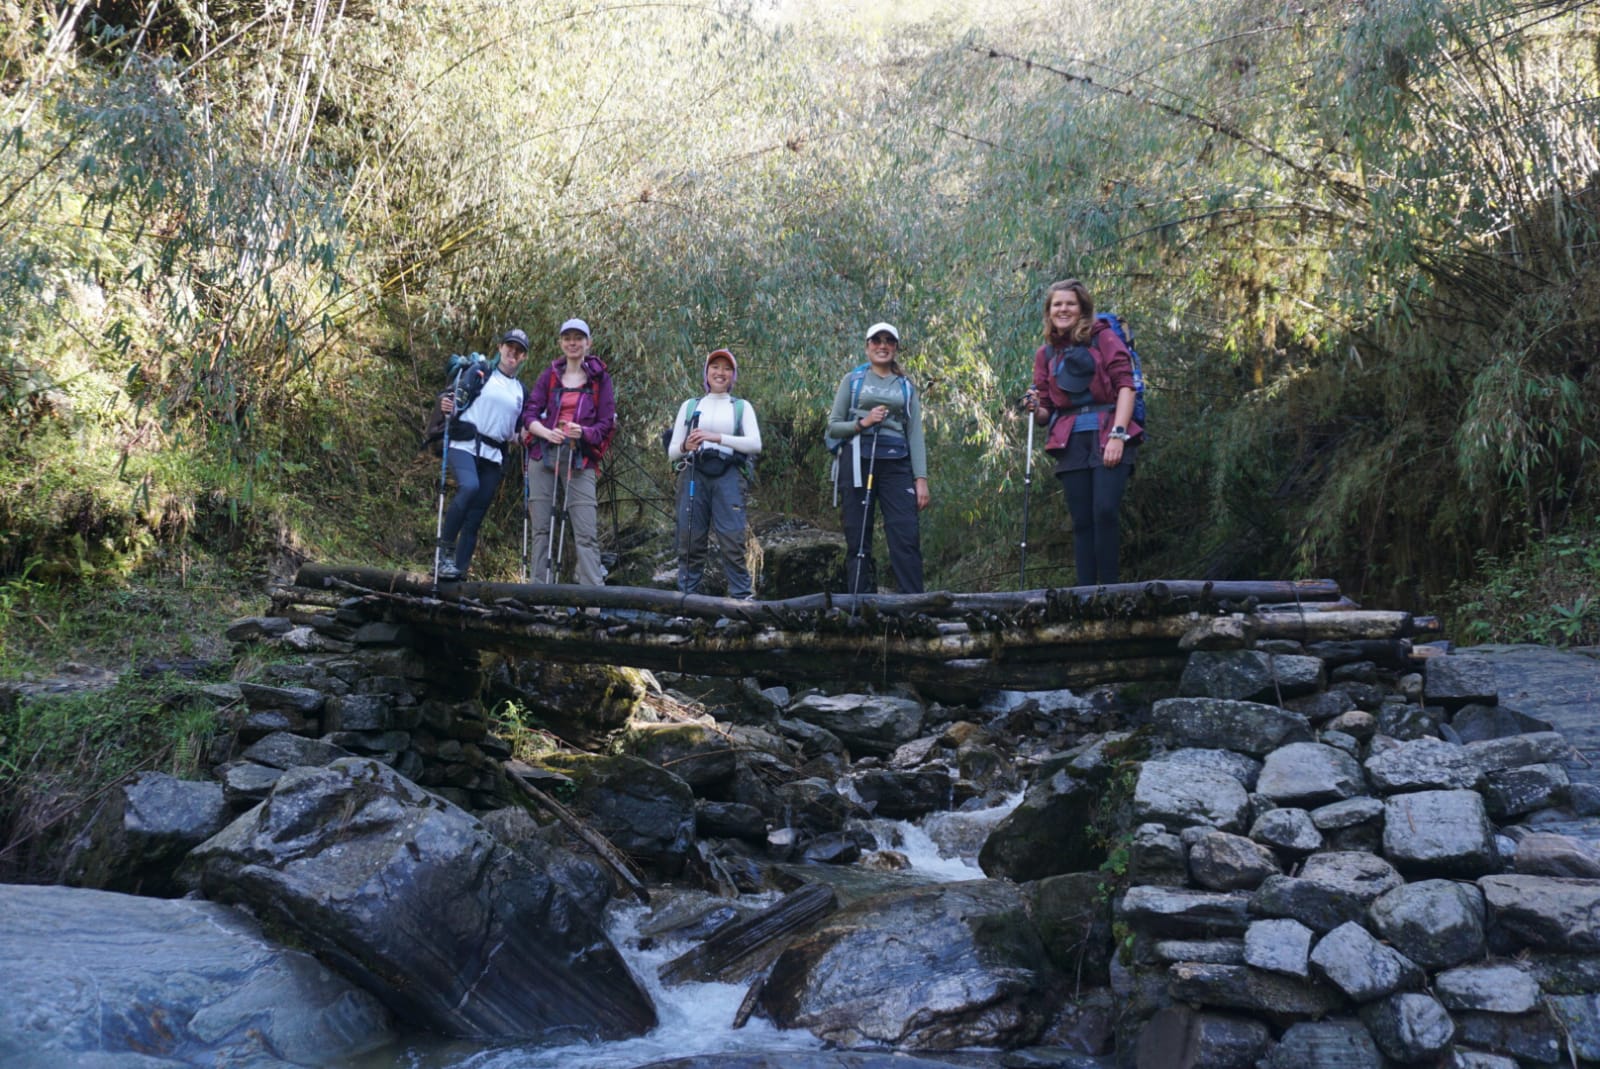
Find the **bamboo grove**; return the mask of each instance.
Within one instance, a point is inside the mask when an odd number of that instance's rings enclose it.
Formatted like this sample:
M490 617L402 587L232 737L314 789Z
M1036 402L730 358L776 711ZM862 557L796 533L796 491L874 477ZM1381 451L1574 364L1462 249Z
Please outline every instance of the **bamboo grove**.
M447 355L487 346L511 322L542 338L569 314L587 317L623 394L623 435L607 499L618 532L652 525L668 477L656 438L712 347L732 347L769 439L757 504L827 524L823 411L868 321L897 321L929 412L935 499L923 540L936 586L990 590L1014 584L1024 433L1013 404L1026 382L1046 283L1076 275L1134 324L1151 385L1152 438L1131 492L1124 557L1140 577L1334 576L1353 594L1410 602L1441 592L1477 560L1596 516L1600 18L1593 5L1549 0L1446 0L985 3L967 0L558 5L524 0L278 0L265 4L0 0L0 400L9 430L0 449L0 573L37 568L75 577L132 566L181 538L235 545L255 533L380 565L420 559L432 486L414 435ZM1034 509L1041 584L1070 582L1064 513L1045 484Z

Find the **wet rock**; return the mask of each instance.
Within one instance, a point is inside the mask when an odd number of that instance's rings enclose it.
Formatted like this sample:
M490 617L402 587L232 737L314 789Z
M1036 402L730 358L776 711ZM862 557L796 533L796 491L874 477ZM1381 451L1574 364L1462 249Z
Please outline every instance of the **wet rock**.
M1540 996L1538 984L1526 970L1510 964L1483 964L1450 969L1440 972L1434 979L1433 988L1441 1002L1447 1009L1517 1014L1529 1012L1537 1007Z
M243 759L282 770L302 766L321 767L341 758L354 756L351 752L333 744L288 733L279 732L267 735L249 746L241 755Z
M1436 1059L1450 1043L1455 1033L1454 1022L1438 1001L1428 995L1419 993L1400 993L1362 1007L1361 1017L1380 1049L1391 1058L1403 1063L1416 1063Z
M497 660L485 674L483 700L486 708L510 700L562 738L578 745L600 745L612 731L623 726L632 718L648 691L644 676L637 669L598 664L564 664L527 658Z
M1217 939L1185 940L1156 940L1151 945L1151 952L1157 960L1173 963L1182 962L1239 965L1246 964L1245 953L1245 944L1242 939Z
M1514 1059L1501 1055L1475 1051L1467 1051L1457 1047L1449 1052L1443 1065L1445 1069L1519 1069Z
M1110 896L1101 873L1076 873L1045 878L1025 887L1039 934L1046 952L1057 968L1078 983L1099 986L1109 982L1110 960L1114 950Z
M1600 952L1600 925L1594 921L1600 914L1600 880L1591 880L1521 875L1490 875L1477 880L1487 902L1489 923L1530 947L1557 951Z
M248 808L264 799L282 774L284 770L250 761L234 761L218 767L214 771L223 790L224 801L230 810L236 811Z
M1106 858L1105 830L1097 827L1108 776L1103 773L1080 777L1061 767L1029 788L1022 801L987 837L978 856L984 874L1020 882L1064 873L1097 869Z
M231 815L220 783L180 780L164 773L147 772L111 791L71 846L63 878L68 885L164 897L182 894L173 873L186 853L224 827Z
M1370 917L1378 933L1408 958L1429 969L1446 968L1482 958L1486 951L1484 898L1475 886L1446 880L1426 880L1397 887L1385 893L1372 903Z
M1314 824L1312 817L1303 809L1291 807L1270 810L1262 814L1253 824L1249 833L1250 838L1289 856L1302 856L1318 849L1323 845L1323 837Z
M1383 1058L1367 1029L1357 1022L1348 1019L1293 1023L1268 1057L1258 1065L1262 1069L1384 1069Z
M1279 655L1251 649L1195 651L1190 655L1179 684L1179 695L1234 700L1271 701L1322 690L1325 679L1324 664L1318 657Z
M1381 821L1384 814L1384 804L1378 799L1366 796L1360 796L1320 807L1310 812L1310 818L1315 828L1320 831L1329 832Z
M1245 933L1244 962L1256 968L1301 979L1310 979L1309 960L1314 934L1310 929L1291 919L1266 919L1252 922Z
M271 710L285 710L306 717L314 717L321 711L326 696L322 691L305 687L279 687L250 682L240 682L239 687L242 696L252 711Z
M1131 883L1164 886L1182 886L1187 882L1188 874L1186 853L1182 839L1177 835L1167 832L1161 824L1149 823L1136 828L1128 844L1128 878Z
M778 808L777 814L788 823L812 834L826 834L842 830L847 820L857 811L853 803L835 791L827 779L812 777L780 785L773 792L774 801Z
M1422 969L1398 952L1379 942L1358 923L1351 922L1339 926L1322 938L1312 950L1310 960L1317 973L1359 1003L1370 1002L1404 988L1419 986L1425 978Z
M606 937L546 875L493 839L481 823L370 760L343 759L326 768L296 768L282 776L271 797L194 851L188 858L202 890L212 899L242 904L330 956L344 973L381 997L400 1019L451 1035L482 1038L620 1037L640 1034L656 1024L654 1008Z
M1384 854L1401 870L1414 875L1474 875L1493 869L1497 863L1492 830L1481 795L1469 790L1437 790L1394 795L1385 800Z
M1146 934L1178 938L1206 938L1221 935L1242 936L1250 923L1249 910L1250 896L1242 893L1205 892L1186 889L1136 886L1129 889L1116 904L1116 915L1126 924Z
M1491 817L1503 823L1509 819L1559 804L1565 795L1569 780L1566 770L1559 764L1546 763L1498 771L1489 773L1484 791L1486 807Z
M849 865L860 859L863 853L861 845L855 838L843 832L834 832L817 836L803 847L802 860L808 864Z
M852 694L833 696L811 694L794 701L787 709L787 715L824 727L842 740L853 755L865 754L888 757L900 746L918 737L921 733L924 717L923 707L916 701L901 697Z
M392 697L388 695L374 694L362 695L353 694L330 697L326 700L323 717L324 732L361 731L383 732L401 726Z
M1427 702L1455 710L1470 704L1495 705L1498 700L1497 688L1492 664L1477 658L1445 656L1428 658L1424 663L1424 695Z
M1354 702L1348 695L1339 692L1323 692L1284 700L1283 707L1304 716L1312 723L1320 723L1331 722L1357 709Z
M1545 1065L1559 1063L1563 1037L1556 1023L1548 1014L1541 1012L1517 1015L1463 1012L1453 1015L1456 1026L1456 1042L1460 1045L1511 1057L1523 1062Z
M150 1066L211 1065L267 1066L347 1064L393 1038L387 1013L376 999L303 953L275 947L245 913L213 902L164 900L69 888L0 885L0 967L6 978L6 997L0 1000L0 1059L13 1066Z
M1370 738L1377 730L1377 720L1373 715L1362 710L1351 710L1328 720L1323 726L1323 733L1336 732L1359 741Z
M1288 743L1311 741L1310 724L1304 717L1270 705L1211 698L1180 697L1155 702L1152 709L1153 719L1159 730L1174 746L1232 750L1260 757Z
M846 1046L880 1043L913 1050L945 1050L969 1046L1016 1047L1034 1042L1053 1013L1045 992L1064 981L1050 964L1016 888L1002 881L970 881L890 893L866 900L832 915L817 929L788 946L774 964L759 997L768 1017L781 1028L805 1028L824 1040Z
M693 793L686 782L668 771L640 759L624 755L607 756L576 753L560 753L541 756L541 765L572 778L577 790L568 805L619 849L635 858L653 863L669 876L681 871L694 839L695 814Z
M1569 1049L1574 1058L1586 1064L1600 1063L1600 994L1564 995L1551 996L1548 1001L1550 1011L1559 1023L1567 1038Z
M1163 763L1201 767L1226 774L1237 780L1246 791L1253 790L1262 767L1262 762L1246 755L1227 750L1186 747L1171 751L1160 758Z
M1201 887L1217 891L1252 890L1269 876L1280 874L1281 870L1271 850L1246 838L1216 830L1207 829L1199 832L1190 847L1188 857L1189 873L1194 883Z
M1180 963L1170 967L1168 989L1173 1000L1213 1007L1237 1009L1254 1012L1300 1016L1322 1016L1338 1008L1344 1000L1337 990L1312 982L1308 982L1243 966ZM1300 1062L1291 1064L1298 1066L1326 1063Z
M1465 744L1465 748L1486 773L1535 764L1562 763L1572 758L1571 746L1561 733L1549 731L1498 738Z
M230 623L224 631L225 638L231 642L246 642L269 637L276 637L286 633L294 626L291 620L283 617L259 616L251 616L237 619Z
M1600 857L1592 846L1568 836L1550 833L1534 833L1523 836L1517 843L1514 864L1517 873L1527 875L1600 879Z
M1288 744L1267 755L1256 790L1281 805L1296 806L1314 806L1350 798L1365 791L1365 783L1360 765L1349 755L1335 748L1314 742Z
M1434 738L1419 738L1369 758L1365 764L1366 772L1379 792L1386 793L1423 790L1475 789L1482 781L1483 775L1479 764L1466 748Z
M1517 711L1506 706L1473 704L1460 708L1450 720L1450 725L1464 743L1530 733L1550 731L1553 727L1549 722Z
M1194 1069L1199 1066L1219 1069L1251 1069L1271 1044L1271 1033L1264 1023L1239 1016L1200 1012L1181 1006L1171 1006L1157 1012L1144 1026L1140 1033L1134 1057L1135 1069Z
M917 770L872 769L857 773L849 778L849 782L864 804L868 805L876 815L891 819L913 819L935 811L951 808L953 781L947 769L939 766Z
M633 756L670 771L685 782L697 795L713 791L731 779L735 769L734 747L728 733L718 730L714 724L694 723L649 723L632 721L614 741L615 751Z
M1440 736L1440 727L1444 719L1444 711L1441 707L1410 704L1391 699L1379 707L1376 719L1376 731L1403 741L1410 741Z
M703 836L739 839L756 843L764 842L768 828L765 816L756 807L735 802L722 802L706 800L698 800L695 805L696 831Z
M1134 791L1134 812L1136 820L1157 822L1177 827L1205 825L1232 831L1243 829L1250 800L1243 786L1232 775L1196 765L1151 761L1142 765Z

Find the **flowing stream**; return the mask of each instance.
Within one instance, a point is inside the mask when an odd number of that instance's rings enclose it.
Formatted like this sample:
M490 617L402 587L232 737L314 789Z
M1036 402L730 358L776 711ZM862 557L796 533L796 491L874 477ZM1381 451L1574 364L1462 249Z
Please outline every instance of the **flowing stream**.
M806 1030L781 1030L755 1016L740 1030L730 1026L747 991L745 984L685 983L667 988L656 978L660 967L693 947L689 940L640 941L639 930L649 908L637 903L618 901L609 908L607 930L635 974L654 1000L661 1023L648 1034L632 1040L547 1047L524 1045L486 1046L478 1042L410 1039L403 1046L374 1053L354 1069L627 1069L655 1061L701 1054L749 1051L821 1050L822 1043ZM919 825L904 821L873 820L867 823L882 847L904 854L911 865L904 875L943 882L983 878L974 858L989 830L1020 802L1020 793L998 806L980 811L934 813ZM764 906L777 898L776 894L746 899Z

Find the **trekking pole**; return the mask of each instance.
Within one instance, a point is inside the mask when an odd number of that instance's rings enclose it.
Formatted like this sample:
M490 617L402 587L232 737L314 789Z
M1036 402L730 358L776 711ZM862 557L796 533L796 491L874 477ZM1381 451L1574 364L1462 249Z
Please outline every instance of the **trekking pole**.
M525 583L531 581L532 573L529 508L531 495L531 486L529 466L529 446L524 441L522 449L522 479L524 493L522 515L522 566L520 580Z
M557 502L560 485L559 475L560 469L560 451L565 445L565 440L555 446L555 456L552 475L552 489L550 507L550 523L547 540L546 568L544 582L554 584L557 565L555 554L556 546L556 532L558 520Z
M454 419L460 379L463 368L458 367L448 387L452 402L452 411L446 414L442 443L436 527L435 549L432 576L433 586L438 585L443 550L442 541L442 531L447 485L447 464L450 446L450 427Z
M1026 590L1026 567L1027 539L1029 520L1029 504L1031 488L1031 476L1034 447L1034 436L1035 420L1033 410L1025 408L1024 413L1028 425L1022 515L1022 532L1020 546L1019 581L1019 589Z
M879 435L874 430L862 505L862 530L857 552L855 576L852 585L852 612L856 611L862 572L866 559L866 548L870 532L871 521L870 506L874 481L876 449Z
M567 449L567 467L561 487L561 501L559 541L555 558L557 575L564 559L564 544L567 531L570 526L570 484L575 454L578 447L569 443Z

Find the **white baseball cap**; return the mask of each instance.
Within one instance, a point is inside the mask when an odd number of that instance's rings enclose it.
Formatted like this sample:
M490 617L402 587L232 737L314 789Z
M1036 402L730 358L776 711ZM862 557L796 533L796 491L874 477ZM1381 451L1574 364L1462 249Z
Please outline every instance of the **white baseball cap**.
M878 322L869 327L866 332L866 338L869 340L878 333L887 333L891 335L897 343L901 340L899 332L894 326L887 322Z
M570 330L575 330L581 332L587 337L592 337L590 329L587 323L582 318L573 318L564 322L559 329L558 334L564 333Z

